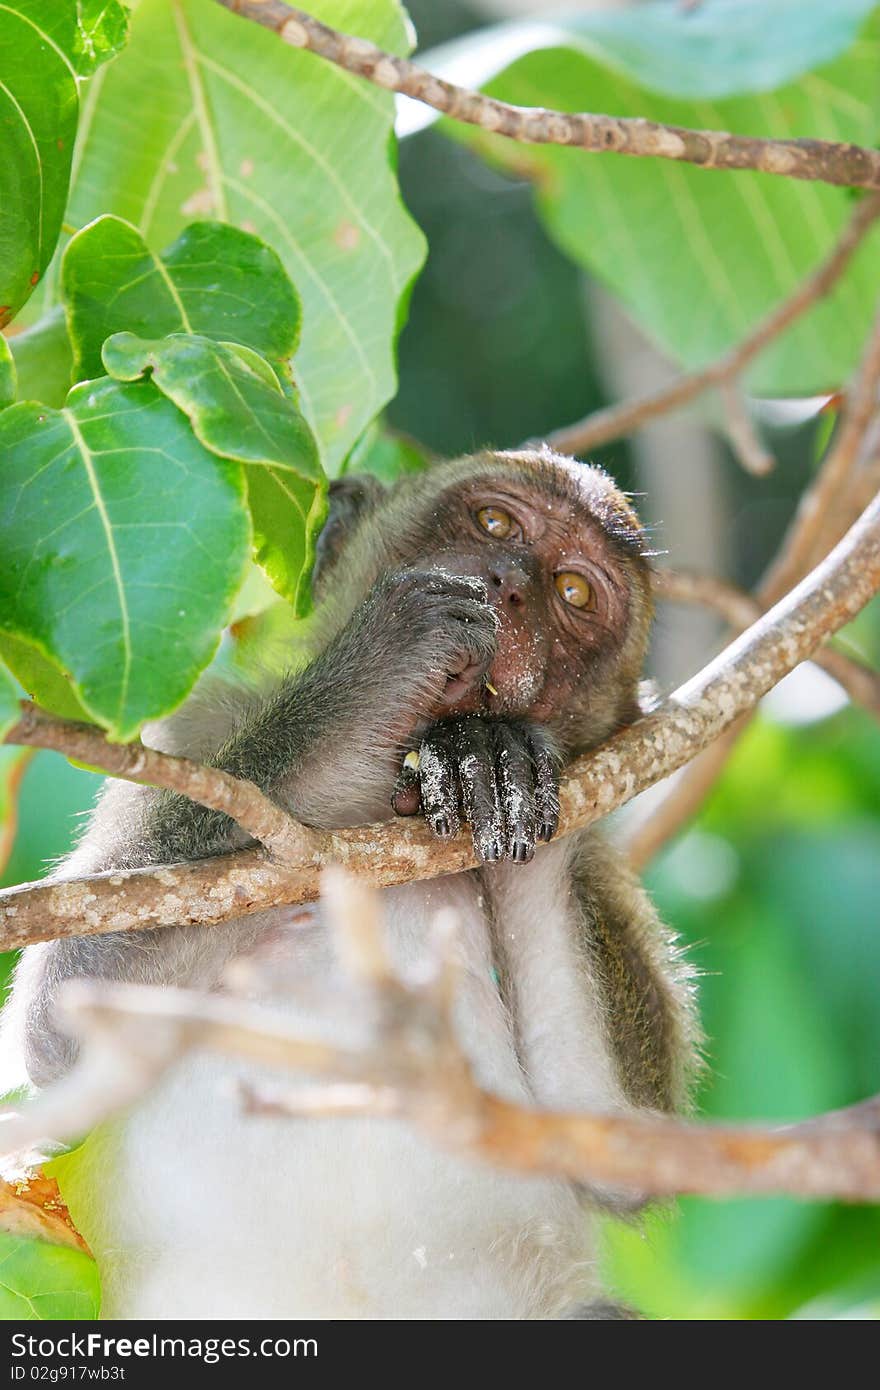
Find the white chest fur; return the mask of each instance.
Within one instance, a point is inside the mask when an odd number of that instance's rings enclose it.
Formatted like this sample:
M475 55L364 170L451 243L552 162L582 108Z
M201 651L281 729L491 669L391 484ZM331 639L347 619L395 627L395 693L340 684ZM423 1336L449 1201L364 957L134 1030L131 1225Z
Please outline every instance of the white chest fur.
M574 1192L566 1184L505 1174L442 1152L396 1121L359 1119L291 1120L243 1116L231 1081L245 1070L210 1057L191 1058L127 1118L93 1137L71 1205L102 1266L107 1318L230 1318L511 1319L555 1317L596 1291L587 1218ZM461 922L462 982L456 1006L457 1027L483 1084L513 1100L616 1108L620 1103L596 1001L576 943L568 903L555 901L548 886L558 879L558 847L543 849L532 866L499 870L487 914L476 875L412 885L385 893L389 940L399 964L418 959L434 907L454 900ZM313 981L333 970L321 923L316 921L299 938ZM499 962L511 985L506 1003L497 984Z

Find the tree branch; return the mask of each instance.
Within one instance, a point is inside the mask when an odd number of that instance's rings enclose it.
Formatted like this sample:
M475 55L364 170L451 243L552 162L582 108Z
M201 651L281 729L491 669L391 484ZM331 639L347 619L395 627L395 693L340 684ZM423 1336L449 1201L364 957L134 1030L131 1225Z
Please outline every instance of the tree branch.
M720 614L734 630L743 631L766 611L751 594L735 585L714 576L686 571L662 569L655 574L655 592L661 600L692 604L708 607ZM827 646L818 647L810 659L832 676L854 702L862 706L880 721L880 673L835 647Z
M742 394L734 382L724 382L721 388L721 396L728 442L744 470L755 476L764 477L775 468L775 459L758 435Z
M190 1049L208 1047L232 1058L308 1073L326 1083L306 1089L267 1090L248 1084L243 1091L246 1112L284 1116L400 1116L443 1148L514 1171L550 1175L642 1194L772 1192L860 1201L880 1199L880 1104L877 1100L787 1127L703 1125L636 1112L598 1115L541 1111L501 1099L481 1088L456 1035L453 1010L458 969L455 954L455 924L447 920L435 932L417 978L395 974L386 955L376 897L361 884L338 871L326 884L325 907L348 973L343 1008L368 1026L366 1045L355 1049L302 1038L291 1031L286 1015L235 996L80 980L66 987L63 999L66 1026L82 1039L80 1060L68 1077L4 1120L0 1133L6 1153L77 1135L137 1099Z
M140 743L118 744L110 743L99 729L87 724L57 718L27 700L21 702L22 717L2 739L5 744L51 749L124 780L174 790L207 807L228 815L279 859L297 861L320 850L320 834L302 825L251 783L240 780L216 768L210 768L189 759L152 750Z
M811 564L822 558L817 548L828 517L844 495L853 476L863 442L877 408L880 382L880 307L878 309L853 387L848 393L839 431L815 479L803 494L777 559L771 566L761 586L760 595L763 601L772 602L802 576ZM838 534L830 538L828 544L837 543Z
M744 715L676 775L644 819L634 818L635 824L627 828L623 844L627 859L634 872L640 874L665 845L692 819L709 795L722 773L741 735L748 726L749 717Z
M858 612L880 587L880 500L876 498L827 559L793 591L655 711L572 764L560 788L560 834L569 833L598 820L691 759L751 709L785 675ZM472 847L462 836L447 845L436 840L422 821L407 820L323 833L317 853L311 852L299 866L271 864L252 850L183 866L104 874L76 881L34 885L0 891L0 950L62 935L93 933L147 925L172 925L180 921L210 924L272 905L310 901L317 896L320 867L332 861L349 867L368 883L384 886L456 872L476 865ZM148 883L152 883L156 901L150 905Z
M849 518L843 499L852 480L864 441L874 418L880 381L880 309L864 351L853 389L849 392L839 432L816 477L803 494L779 552L758 589L757 600L766 609L802 577L817 554L820 537L830 546L840 538L828 532L829 517ZM633 867L639 872L660 848L696 813L722 772L748 722L745 718L687 768L644 820L634 828L626 846Z
M306 50L381 87L408 96L453 119L521 143L561 145L595 152L668 159L710 169L745 170L852 187L880 189L880 152L851 144L809 139L777 140L740 136L725 132L689 129L648 120L514 106L436 77L411 61L385 52L366 40L342 34L302 11L275 0L218 0L225 8L274 32L289 45Z
M793 293L778 305L736 346L708 366L683 374L667 385L644 396L593 412L579 421L551 432L546 439L552 447L563 453L581 454L631 432L654 419L686 405L711 388L729 386L738 380L755 357L819 300L830 292L845 270L855 252L880 215L880 194L859 200L839 239L826 259L801 282Z

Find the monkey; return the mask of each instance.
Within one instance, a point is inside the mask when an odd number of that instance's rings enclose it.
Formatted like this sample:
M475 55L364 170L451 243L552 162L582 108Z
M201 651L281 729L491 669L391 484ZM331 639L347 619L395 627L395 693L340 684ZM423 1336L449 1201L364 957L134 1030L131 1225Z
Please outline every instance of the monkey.
M400 969L419 962L438 911L452 908L460 924L454 1026L482 1086L524 1106L610 1113L675 1111L687 1106L700 1051L692 975L680 949L616 849L594 828L558 838L560 768L638 718L652 609L650 561L643 529L627 498L603 470L542 448L486 451L405 475L390 488L358 475L332 483L329 516L317 546L310 645L298 664L266 690L194 695L180 713L144 732L144 741L247 778L310 827L338 827L421 814L440 841L470 828L477 868L382 890L388 948ZM126 1116L100 1129L73 1211L102 1268L105 1318L617 1319L635 1316L607 1298L597 1271L594 1211L616 1195L557 1180L498 1171L438 1150L394 1118L242 1118L218 1058L189 1057ZM243 958L283 961L331 991L336 967L318 905L260 912L210 928L178 927L65 938L24 951L2 1028L6 1063L37 1090L64 1076L77 1050L54 1014L62 983L77 976L224 990L230 964ZM77 847L55 877L209 857L250 842L229 819L169 791L109 782Z

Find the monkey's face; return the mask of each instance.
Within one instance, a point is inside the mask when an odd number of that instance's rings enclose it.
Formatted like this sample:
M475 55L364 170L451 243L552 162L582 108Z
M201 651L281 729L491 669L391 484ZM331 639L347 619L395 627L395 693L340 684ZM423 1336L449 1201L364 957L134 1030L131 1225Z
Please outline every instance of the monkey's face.
M588 505L589 490L578 492L578 474L565 469L559 489L509 465L497 473L458 483L439 495L431 515L432 537L423 530L421 560L455 574L481 578L498 619L497 653L488 671L448 689L444 714L484 713L525 717L554 725L570 746L583 742L577 731L588 722L587 738L600 737L632 713L633 684L640 672L647 632L646 567L635 553L628 555L618 532L621 517L638 527L621 495L605 479L605 513ZM600 475L582 465L571 466L592 483ZM609 517L616 519L618 534L614 536Z

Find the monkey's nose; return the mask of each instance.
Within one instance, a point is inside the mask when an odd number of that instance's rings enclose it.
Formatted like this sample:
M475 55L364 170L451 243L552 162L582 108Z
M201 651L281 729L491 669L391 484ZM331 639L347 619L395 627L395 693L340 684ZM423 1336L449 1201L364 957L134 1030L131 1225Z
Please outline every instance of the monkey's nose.
M506 565L501 564L492 567L489 572L489 578L491 586L498 591L498 595L502 601L516 607L524 602L529 588L529 577L523 569L514 564Z

